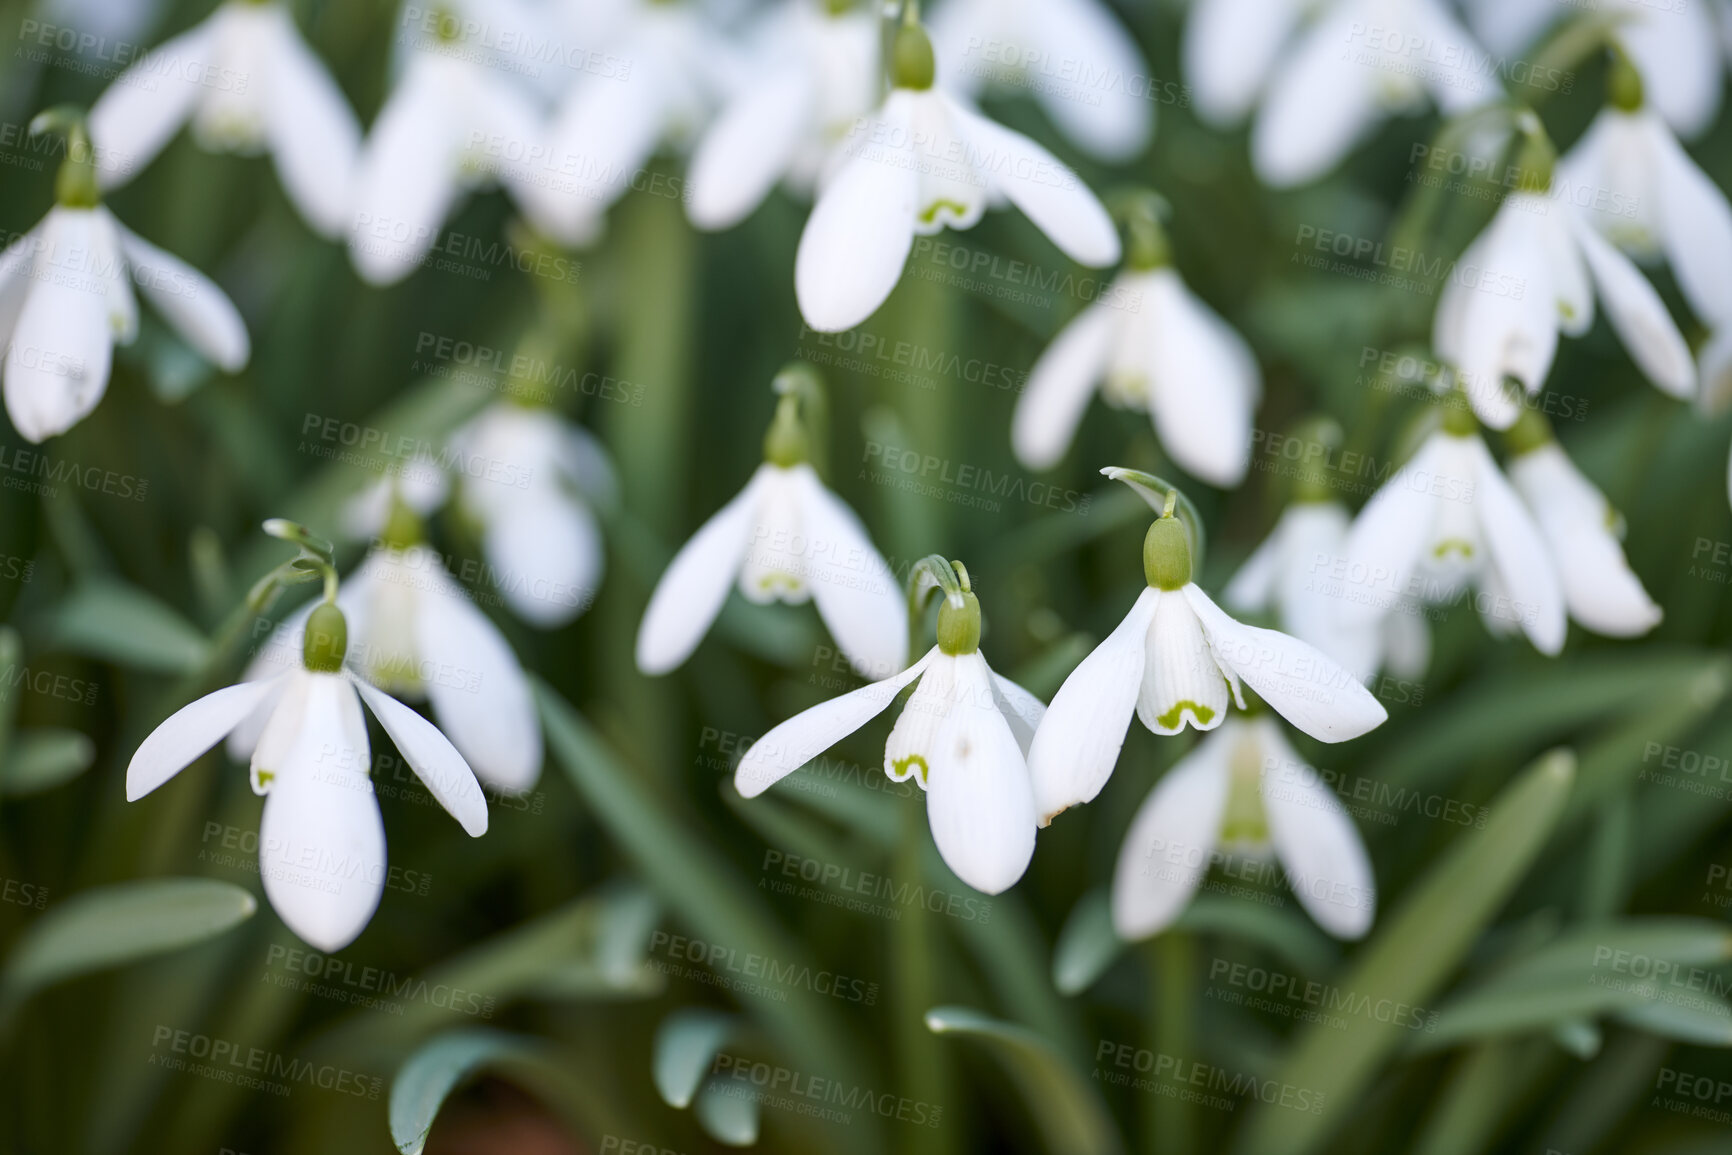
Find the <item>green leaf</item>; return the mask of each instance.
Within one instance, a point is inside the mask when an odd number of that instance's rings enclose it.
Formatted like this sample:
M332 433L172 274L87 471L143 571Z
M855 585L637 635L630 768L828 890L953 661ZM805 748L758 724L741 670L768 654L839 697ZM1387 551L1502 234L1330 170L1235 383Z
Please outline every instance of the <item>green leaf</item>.
M95 746L89 737L77 731L45 727L24 731L17 736L0 767L0 795L11 797L27 796L43 792L65 783L88 769L94 760Z
M759 1137L760 1105L755 1095L726 1090L729 1080L710 1080L697 1097L694 1112L703 1130L713 1139L728 1146L745 1147L755 1145Z
M1574 758L1566 751L1554 751L1540 758L1497 797L1485 825L1464 835L1414 887L1396 914L1385 921L1336 985L1360 998L1424 1007L1459 965L1480 931L1489 923L1532 864L1557 821L1574 780ZM1319 1023L1304 1028L1276 1075L1276 1081L1309 1089L1324 1105L1318 1115L1264 1106L1253 1115L1236 1149L1245 1155L1299 1155L1318 1150L1356 1111L1359 1101L1384 1064L1412 1034L1406 1026L1353 1015L1344 1031Z
M1671 999L1659 997L1660 991L1654 990L1655 997L1636 1006L1621 1008L1613 1016L1623 1023L1679 1042L1718 1047L1732 1047L1732 1007L1719 998L1701 992L1689 993Z
M659 1094L669 1105L681 1109L689 1106L721 1049L735 1030L736 1021L733 1016L710 1010L687 1008L677 1010L665 1018L658 1029L654 1043L653 1078Z
M42 987L87 973L166 953L217 936L254 914L257 903L248 891L228 883L199 878L168 878L127 882L83 892L56 906L29 931L15 949L0 980L0 1006L12 1007Z
M1112 924L1109 892L1104 888L1096 888L1084 894L1074 906L1061 931L1053 953L1052 967L1053 983L1060 993L1069 996L1079 994L1093 984L1122 953L1126 945L1116 934Z
M139 669L170 673L189 673L201 667L210 649L204 634L173 609L151 595L112 577L95 577L82 582L59 606L49 627L50 645L89 657Z
M534 1040L497 1031L480 1029L454 1031L434 1037L411 1055L399 1069L390 1089L389 1120L392 1140L403 1155L421 1155L432 1126L445 1100L460 1083L479 1069L512 1060L533 1058L540 1046Z
M937 1034L959 1034L979 1039L1009 1073L1044 1136L1048 1149L1061 1155L1105 1155L1122 1151L1122 1144L1099 1093L1039 1035L1025 1027L995 1019L965 1007L946 1006L930 1009L925 1016L928 1028Z

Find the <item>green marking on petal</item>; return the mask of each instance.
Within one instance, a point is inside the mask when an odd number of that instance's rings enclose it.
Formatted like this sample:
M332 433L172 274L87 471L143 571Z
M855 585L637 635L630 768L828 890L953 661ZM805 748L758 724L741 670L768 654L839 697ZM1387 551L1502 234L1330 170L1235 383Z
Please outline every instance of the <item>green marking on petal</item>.
M1452 552L1459 553L1464 560L1471 560L1475 553L1473 543L1465 539L1451 538L1438 542L1434 547L1432 552L1435 559L1443 560Z
M773 595L777 593L795 593L804 588L799 578L791 574L779 572L770 572L760 577L757 582L757 588L764 593Z
M941 198L935 201L920 213L920 218L923 223L930 224L936 221L941 211L949 210L954 217L959 218L966 216L967 206L955 201Z
M1179 727L1184 711L1189 710L1198 726L1205 726L1216 716L1213 708L1188 700L1180 700L1169 711L1157 718L1157 722L1164 728L1175 729Z
M894 760L892 764L894 775L898 780L905 780L909 775L910 767L917 764L921 783L924 787L928 781L929 766L923 756L918 754L912 754L906 757Z
M264 770L260 770L256 772L257 781L262 786L266 786L273 781L276 775L274 771Z

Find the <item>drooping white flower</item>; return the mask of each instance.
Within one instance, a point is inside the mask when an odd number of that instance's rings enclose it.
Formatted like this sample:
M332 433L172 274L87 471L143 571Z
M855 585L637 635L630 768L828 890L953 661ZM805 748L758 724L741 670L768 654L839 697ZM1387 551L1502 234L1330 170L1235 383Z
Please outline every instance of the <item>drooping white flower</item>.
M1656 291L1631 261L1575 212L1555 204L1546 193L1530 191L1525 187L1508 195L1492 220L1463 253L1441 294L1432 332L1436 350L1458 370L1476 415L1492 428L1509 428L1522 407L1503 387L1504 376L1515 377L1531 395L1540 392L1553 364L1560 330L1573 337L1585 333L1593 321L1596 295L1604 306L1611 325L1643 374L1660 390L1677 397L1690 397L1697 386L1691 353Z
M323 952L333 952L351 943L369 923L386 883L386 849L381 815L370 776L371 756L360 704L364 700L413 771L472 837L485 833L488 822L485 797L463 756L434 724L341 666L345 644L339 615L333 632L328 605L312 626L313 642L290 670L223 688L184 707L151 732L135 753L127 770L127 798L134 801L157 788L230 734L250 726L257 736L249 745L252 789L265 798L259 839L261 879L272 906L297 935Z
M846 141L845 158L821 192L802 234L796 258L795 285L800 310L814 330L842 331L863 322L887 299L900 278L916 236L972 227L989 206L1014 203L1071 259L1096 268L1119 260L1120 242L1106 210L1070 169L1033 141L993 122L933 86L931 48L918 26L905 24L898 33L895 85L883 106Z
M907 611L898 583L855 513L824 485L809 463L782 465L767 462L760 466L742 491L710 518L681 549L660 579L645 614L637 639L636 664L647 674L662 674L682 664L707 632L734 585L746 599L761 604L814 602L821 618L855 669L868 677L902 669L907 657Z
M1364 844L1343 805L1293 749L1275 719L1265 715L1247 720L1232 719L1205 737L1162 778L1138 810L1120 850L1113 882L1111 906L1115 930L1122 939L1137 940L1156 934L1179 917L1219 853L1259 858L1277 857L1297 897L1314 920L1339 939L1359 939L1368 931L1375 915L1376 885Z
M87 203L56 205L37 226L0 253L0 344L6 351L1 374L7 411L18 433L35 444L66 431L94 409L108 387L114 343L129 344L137 337L138 315L132 285L135 280L147 299L199 354L229 373L240 371L251 355L245 323L226 295L205 274L132 233L94 199L94 188Z
M1057 692L1031 748L1029 761L1042 825L1064 809L1094 799L1111 775L1133 714L1156 734L1178 734L1187 724L1201 731L1220 727L1232 702L1245 709L1242 684L1247 684L1291 724L1321 741L1338 742L1360 736L1385 721L1387 713L1354 674L1312 646L1281 632L1243 625L1222 611L1192 580L1189 548L1182 525L1169 514L1152 524L1144 546L1145 588L1122 623L1076 667Z
M507 72L492 67L462 44L416 43L362 147L348 227L351 258L362 278L375 285L392 285L412 272L432 250L440 227L468 191L495 182L503 184L534 225L564 243L583 243L596 235L596 217L547 166L546 126L538 109Z
M1650 105L1627 111L1608 104L1571 151L1559 161L1555 183L1563 196L1602 235L1639 261L1665 257L1696 316L1716 328L1732 324L1732 203L1682 148L1667 123Z
M1249 464L1252 414L1261 394L1262 376L1254 356L1240 335L1190 291L1170 264L1121 272L1109 293L1090 305L1060 332L1034 365L1013 417L1012 440L1018 460L1031 469L1051 468L1068 449L1088 400L1097 387L1111 405L1148 410L1165 451L1186 471L1218 487L1232 487L1243 479Z
M1567 632L1564 594L1541 532L1478 433L1456 421L1431 434L1410 461L1397 470L1359 513L1345 543L1348 577L1340 598L1340 614L1349 626L1374 623L1412 598L1429 604L1454 603L1471 585L1475 604L1488 628L1501 635L1520 628L1543 654L1559 654Z
M877 19L863 7L838 11L822 0L784 0L763 19L751 79L729 99L696 148L690 164L686 210L699 229L728 229L749 215L780 180L805 193L814 189L829 157L857 120L870 112L876 99L880 67L880 34Z
M329 72L303 41L284 0L226 0L209 18L144 56L119 76L90 110L89 132L100 157L99 179L106 188L122 184L147 165L190 118L198 143L209 150L245 153L269 150L286 192L308 223L323 236L338 236L347 222L361 132L357 119Z
M735 786L743 797L753 798L884 711L902 689L918 681L888 739L884 762L886 774L898 782L913 776L926 793L930 830L945 862L961 881L987 894L998 894L1015 883L1027 869L1035 843L1035 810L1025 755L1045 709L1030 692L993 672L978 649L979 611L972 592L940 603L938 644L905 671L811 708L773 728L748 749L736 770Z
M1153 132L1156 100L1178 98L1163 88L1134 40L1102 0L949 0L936 10L931 23L932 38L946 87L972 101L984 89L1024 90L1033 95L1057 127L1078 147L1103 161L1128 161L1143 153Z
M482 546L494 582L513 611L521 618L545 629L568 623L591 604L602 575L603 553L600 529L590 502L609 499L615 488L612 467L601 444L580 427L564 422L554 411L506 402L489 407L453 439L463 461L518 463L517 469L502 472L489 469L465 470L459 492L460 507L482 525Z
M1323 176L1390 115L1418 112L1433 103L1447 116L1496 100L1500 94L1495 67L1441 0L1326 0L1308 23L1298 27L1308 5L1288 0L1254 3L1243 0L1199 0L1187 27L1183 60L1202 115L1220 128L1235 122L1254 103L1260 103L1251 134L1252 162L1260 178L1277 188L1299 185Z
M539 722L525 672L503 635L449 574L438 554L420 543L398 549L382 543L341 586L336 601L349 623L352 666L370 684L409 700L427 700L438 723L485 784L508 794L529 790L540 775L543 751ZM286 618L244 674L248 682L269 678L286 654L301 643L311 606ZM237 758L245 756L260 739L264 718L257 714L230 736L230 752Z
M1576 467L1556 441L1547 436L1514 454L1509 463L1509 477L1537 524L1555 564L1569 616L1588 629L1607 636L1633 637L1645 634L1661 621L1662 614L1629 566L1621 544L1624 523L1601 492Z
M1464 0L1465 13L1480 40L1510 67L1514 91L1528 85L1544 93L1558 90L1573 77L1561 71L1534 67L1534 54L1545 34L1559 23L1561 14L1576 13L1579 19L1609 22L1620 45L1636 63L1653 104L1682 137L1695 139L1714 122L1720 107L1724 65L1716 21L1708 4L1689 1L1669 5L1648 0L1597 0L1587 12L1580 6L1561 6L1553 0Z

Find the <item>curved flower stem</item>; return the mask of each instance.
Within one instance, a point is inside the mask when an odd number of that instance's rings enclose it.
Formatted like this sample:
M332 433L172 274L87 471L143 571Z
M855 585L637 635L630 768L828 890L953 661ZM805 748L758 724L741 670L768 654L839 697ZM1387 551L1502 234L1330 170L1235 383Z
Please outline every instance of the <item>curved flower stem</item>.
M772 381L772 389L781 398L775 421L783 421L785 411L791 421L797 414L804 426L806 455L821 476L828 476L828 442L829 408L827 395L822 378L814 367L804 361L793 361L784 366Z
M936 553L919 560L911 567L908 580L908 607L909 655L911 660L921 651L924 613L930 593L941 591L952 606L960 609L964 604L963 594L972 590L965 567L959 562L953 563Z
M1123 467L1109 466L1100 471L1105 477L1125 483L1160 516L1176 516L1186 528L1193 569L1201 570L1206 540L1203 520L1195 506L1180 487L1156 475Z

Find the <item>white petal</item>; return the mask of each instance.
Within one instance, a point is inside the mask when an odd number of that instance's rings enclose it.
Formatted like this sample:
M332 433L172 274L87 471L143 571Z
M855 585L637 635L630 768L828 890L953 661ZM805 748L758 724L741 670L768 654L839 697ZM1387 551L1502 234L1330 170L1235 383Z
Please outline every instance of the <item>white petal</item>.
M1249 463L1253 406L1261 391L1261 377L1253 355L1241 337L1184 286L1178 275L1169 268L1153 275L1144 305L1149 323L1155 327L1150 348L1151 411L1164 448L1188 472L1215 485L1229 489L1243 480Z
M933 742L933 761L927 784L927 810L933 837L946 864L966 884L987 894L998 894L1012 886L1026 872L1035 844L1035 809L1027 767L1008 723L992 699L991 674L978 651L956 659L957 691Z
M457 196L461 141L442 92L453 80L449 67L453 62L417 57L411 61L401 83L393 90L372 127L360 159L349 227L349 252L359 274L372 285L390 285L408 275L428 253Z
M907 663L908 627L906 601L900 584L873 545L863 524L851 509L823 485L810 465L801 464L789 471L810 558L806 573L814 602L823 621L856 670L866 677L884 677L899 670Z
M523 493L516 506L487 523L482 547L501 594L517 616L541 628L553 628L567 623L592 604L599 582L603 559L601 533L593 514L583 503L551 494Z
M932 657L925 672L899 714L886 744L884 759L884 772L893 781L904 781L913 776L922 789L926 788L932 761L934 744L939 728L952 709L958 690L956 684L957 658L940 652Z
M487 831L488 819L485 797L474 773L461 754L439 729L417 712L358 678L353 678L355 687L414 772L428 788L433 797L456 819L467 833L477 837Z
M185 122L204 88L199 83L213 65L219 20L212 17L157 47L119 75L90 109L87 128L96 153L102 158L98 166L98 182L106 189L123 184L151 162Z
M681 665L696 647L720 611L748 549L750 532L761 496L779 471L769 465L762 465L739 494L705 523L677 554L660 579L648 605L637 637L636 660L640 671L650 675L664 674Z
M341 236L352 203L361 136L358 120L329 72L299 36L287 7L272 5L270 75L264 98L265 126L279 178L292 201L314 229L326 237Z
M110 324L115 344L126 345L135 340L138 332L138 305L132 290L132 281L139 270L128 270L122 239L123 229L105 206L100 206L90 213L92 253L91 272L101 276L105 282Z
M1474 477L1455 461L1459 455L1444 434L1434 434L1373 496L1356 517L1342 549L1345 560L1339 612L1344 623L1369 623L1381 618L1392 609L1431 544L1443 500L1460 500L1471 494Z
M313 676L300 664L298 643L296 665L278 680L278 687L271 692L242 727L230 735L231 753L242 728L250 725L260 712L269 711L248 754L250 787L256 795L265 796L285 770L290 756L303 731Z
M1659 623L1662 614L1629 566L1620 543L1611 526L1612 511L1604 496L1578 471L1558 444L1548 443L1512 459L1509 478L1538 523L1555 561L1569 615L1594 632L1617 637L1641 636Z
M483 780L500 791L514 794L531 788L542 771L543 748L539 721L526 675L511 648L498 629L449 576L435 554L424 549L406 552L405 562L419 581L414 596L414 641L427 696L441 727Z
M652 158L668 127L671 93L678 79L667 77L662 54L641 39L625 46L620 55L631 62L629 73L623 77L592 75L581 78L572 88L549 130L556 171L574 174L578 197L601 212L629 190L632 179Z
M1219 609L1201 589L1191 583L1181 591L1200 622L1215 656L1293 725L1322 742L1340 742L1362 735L1387 720L1387 711L1361 684L1356 675L1310 645L1277 631L1241 625Z
M1182 49L1183 72L1190 85L1199 117L1217 129L1236 126L1250 111L1303 11L1299 3L1281 0L1200 0L1192 6L1183 34Z
M1253 163L1259 177L1274 187L1288 187L1309 182L1333 168L1381 116L1377 94L1378 72L1374 65L1342 57L1352 55L1356 38L1354 23L1361 11L1353 4L1338 4L1306 31L1273 79L1253 125L1251 140Z
M1664 224L1661 239L1679 284L1698 317L1716 327L1732 323L1732 204L1656 119L1652 135L1660 165L1654 182L1663 205Z
M1386 666L1391 674L1399 679L1417 680L1423 677L1429 665L1430 653L1430 631L1420 607L1412 601L1405 601L1385 618L1378 629Z
M1675 397L1690 397L1695 390L1695 370L1689 349L1651 284L1622 253L1615 249L1588 225L1577 222L1573 232L1594 278L1598 294L1610 322L1639 368L1659 388Z
M1150 88L1159 85L1136 43L1106 5L1097 0L1043 0L1027 7L1032 42L1019 46L1043 53L1048 61L1078 63L1078 77L1034 85L1033 92L1057 127L1082 149L1100 160L1122 162L1133 160L1146 148L1152 132L1155 106Z
M45 230L40 223L36 228L18 235L0 254L0 347L10 341L18 316L34 280L34 266Z
M1199 730L1210 730L1222 724L1229 706L1228 685L1198 619L1184 597L1170 594L1161 598L1147 634L1148 657L1137 702L1137 714L1142 723L1154 733L1170 735L1180 733L1187 724Z
M1469 247L1442 292L1433 335L1439 352L1456 367L1477 416L1493 428L1507 428L1519 414L1519 405L1507 395L1503 377L1514 376L1532 393L1539 391L1548 375L1556 352L1561 311L1569 303L1559 296L1569 281L1557 272L1574 259L1572 246L1563 245L1560 252L1547 248L1549 222L1541 215L1550 209L1544 202L1520 193L1511 195L1484 234ZM1508 293L1489 291L1494 287L1508 287ZM1591 306L1591 295L1584 295L1582 305Z
M1047 707L1032 693L1009 679L994 672L992 676L993 692L997 707L1004 715L1025 758L1031 750L1033 738L1042 723Z
M245 682L216 691L183 707L159 725L140 745L129 763L126 779L127 799L131 801L148 794L217 744L269 696L276 687L275 679L262 682Z
M944 96L948 111L968 149L970 162L992 187L1023 212L1064 253L1085 266L1104 267L1117 263L1122 253L1118 233L1104 207L1076 173L1035 142L968 109Z
M1192 751L1175 763L1142 803L1133 820L1119 853L1113 879L1111 903L1114 929L1125 940L1144 939L1164 929L1181 913L1207 872L1218 840L1229 787L1228 765L1241 733L1235 725L1204 736Z
M806 67L793 67L773 75L743 94L723 111L699 145L691 160L686 209L693 224L702 229L717 230L732 227L751 213L791 167L796 149L811 130L815 112Z
M813 707L776 726L748 749L736 769L735 787L743 797L753 798L881 713L904 687L916 680L940 654L936 646L921 659L894 677L862 687Z
M1711 126L1721 103L1722 65L1712 17L1704 3L1683 3L1662 7L1644 3L1617 6L1634 16L1618 24L1618 37L1635 61L1643 81L1645 96L1683 137L1694 138Z
M1070 445L1087 403L1105 370L1113 337L1118 326L1137 321L1101 302L1090 305L1068 323L1036 361L1013 413L1012 444L1018 460L1028 469L1045 470L1057 464Z
M376 910L384 888L387 862L383 824L368 771L370 759L365 726L353 688L341 674L311 674L305 723L265 801L259 838L261 878L271 905L295 934L323 952L334 952L349 944L361 933Z
M1555 656L1562 648L1566 629L1565 605L1557 574L1545 550L1544 538L1493 459L1481 438L1467 439L1477 467L1473 502L1484 534L1489 564L1510 600L1510 605L1493 604L1493 614L1519 623L1540 652Z
M1288 560L1284 541L1289 521L1301 507L1296 503L1285 510L1276 525L1228 581L1222 592L1223 601L1237 611L1247 613L1262 613L1273 609L1275 591L1282 567Z
M1330 933L1342 939L1359 939L1369 930L1375 912L1376 894L1373 871L1360 836L1339 799L1321 783L1315 770L1298 757L1274 720L1266 717L1253 722L1266 751L1262 777L1262 800L1271 838L1295 894L1314 919Z
M1147 649L1147 632L1161 598L1159 590L1145 589L1121 624L1073 670L1054 696L1030 748L1029 763L1042 826L1066 808L1093 800L1110 777L1125 739L1143 679Z
M38 270L44 275L31 279L4 362L4 399L13 424L24 438L37 443L66 431L96 407L109 380L114 335L109 308L109 282L123 271L102 266L118 263L98 247L99 236L90 211L55 208L49 215L42 230L44 248Z
M1516 194L1524 199L1505 202L1536 214L1524 227L1538 243L1549 277L1532 277L1521 267L1519 254L1513 263L1518 271L1510 274L1524 288L1524 299L1531 293L1536 306L1545 302L1542 286L1549 285L1557 310L1556 328L1571 336L1581 336L1591 327L1595 313L1593 288L1588 269L1567 217L1547 203L1523 194ZM1548 374L1536 371L1520 375L1530 392L1537 391L1538 383ZM1509 213L1510 229L1517 230L1524 228L1513 207ZM1485 271L1494 274L1510 271L1493 267Z
M795 286L801 313L815 330L833 332L853 328L875 312L896 286L912 247L919 175L910 148L876 144L873 140L906 141L911 138L913 92L893 91L874 127L849 144L849 159L824 187L803 230L796 255Z
M1697 400L1700 411L1709 416L1716 416L1732 406L1732 326L1726 326L1716 330L1698 352L1698 373L1700 388Z
M236 373L246 365L250 355L250 343L246 327L233 303L213 281L188 264L149 243L116 222L115 227L135 278L149 301L201 355L226 372Z

